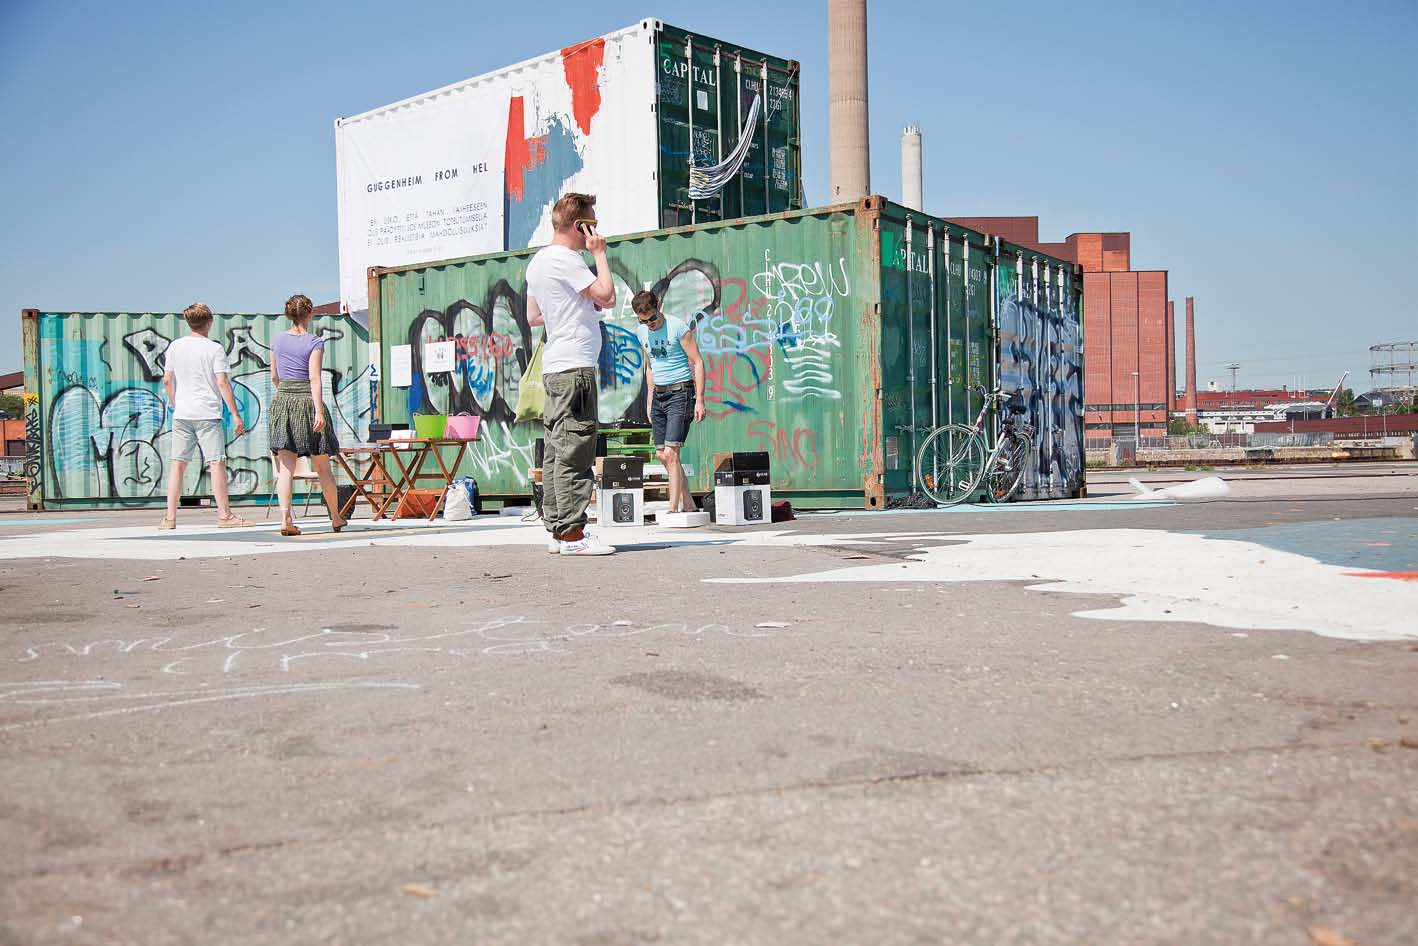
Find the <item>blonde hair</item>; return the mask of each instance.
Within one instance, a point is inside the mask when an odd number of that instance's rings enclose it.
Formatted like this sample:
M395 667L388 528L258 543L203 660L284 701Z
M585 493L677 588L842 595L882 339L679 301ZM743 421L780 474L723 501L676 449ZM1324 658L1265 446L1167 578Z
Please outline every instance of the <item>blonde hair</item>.
M551 220L554 231L561 232L568 230L577 219L593 217L596 197L592 195L571 192L563 195L559 198L552 209Z
M188 306L182 313L189 327L195 330L205 328L211 324L214 317L209 307L204 303L199 302Z
M299 324L304 322L311 315L313 307L310 299L305 294L297 294L290 297L285 304L284 315L294 323Z

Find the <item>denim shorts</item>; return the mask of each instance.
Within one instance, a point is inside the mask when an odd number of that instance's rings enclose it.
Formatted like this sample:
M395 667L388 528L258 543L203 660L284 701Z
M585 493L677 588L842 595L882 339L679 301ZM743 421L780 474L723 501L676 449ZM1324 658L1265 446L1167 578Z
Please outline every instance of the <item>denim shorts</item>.
M654 392L651 413L651 422L655 446L679 447L684 444L693 418L695 398L695 390L693 382L684 384L679 390L664 392L658 391Z
M225 440L222 419L203 419L195 420L174 418L171 442L170 461L192 462L200 446L201 458L208 464L225 459Z

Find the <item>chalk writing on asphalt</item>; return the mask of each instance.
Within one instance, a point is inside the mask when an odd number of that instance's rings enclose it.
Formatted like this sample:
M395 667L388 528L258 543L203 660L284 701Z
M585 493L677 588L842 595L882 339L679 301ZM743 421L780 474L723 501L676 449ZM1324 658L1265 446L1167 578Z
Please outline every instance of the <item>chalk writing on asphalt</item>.
M147 665L158 655L161 673L183 676L219 674L258 668L289 672L309 661L332 660L368 661L405 654L432 654L463 658L479 656L557 653L591 641L650 636L753 638L793 635L793 630L679 622L644 624L631 622L585 623L562 626L521 616L505 616L426 633L402 634L395 630L351 630L327 627L293 636L263 627L188 643L172 636L102 639L77 643L58 641L28 645L11 654L0 656L0 664L43 665L88 660L115 667L140 661Z

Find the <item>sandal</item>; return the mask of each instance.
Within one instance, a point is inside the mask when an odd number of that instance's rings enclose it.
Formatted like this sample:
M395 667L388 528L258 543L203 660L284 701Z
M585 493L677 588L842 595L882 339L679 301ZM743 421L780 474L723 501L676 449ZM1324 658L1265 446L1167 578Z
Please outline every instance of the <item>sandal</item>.
M340 532L348 523L349 519L342 519L337 522L332 519L332 530L336 533Z
M280 531L280 535L289 537L298 536L302 534L300 529L293 524L288 525L283 525Z
M253 523L235 514L232 514L224 518L219 518L218 522L219 528L235 528L249 526Z
M161 522L157 528L160 530L175 530L176 522L175 518L169 517L165 517Z

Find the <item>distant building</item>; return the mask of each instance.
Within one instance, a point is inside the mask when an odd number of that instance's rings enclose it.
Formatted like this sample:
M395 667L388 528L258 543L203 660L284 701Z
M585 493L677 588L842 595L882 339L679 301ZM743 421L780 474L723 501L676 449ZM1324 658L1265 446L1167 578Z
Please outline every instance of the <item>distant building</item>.
M1329 392L1314 392L1285 389L1250 389L1230 391L1221 390L1213 383L1209 389L1197 392L1197 423L1212 433L1252 433L1261 425L1273 423L1322 417ZM1174 411L1179 414L1185 410L1184 395L1175 395Z
M22 395L24 387L24 371L16 371L5 374L0 374L0 395Z
M1399 402L1399 398L1392 392L1374 390L1356 396L1353 403L1354 409L1357 413L1368 414L1378 413L1385 409Z

